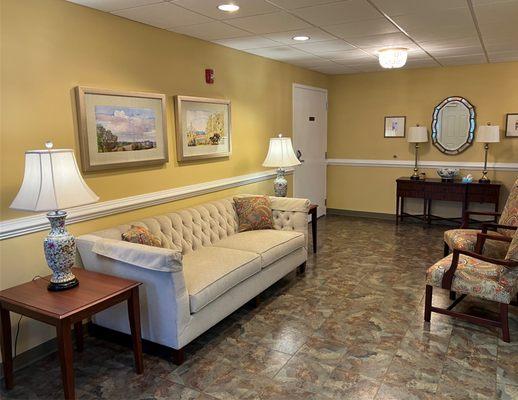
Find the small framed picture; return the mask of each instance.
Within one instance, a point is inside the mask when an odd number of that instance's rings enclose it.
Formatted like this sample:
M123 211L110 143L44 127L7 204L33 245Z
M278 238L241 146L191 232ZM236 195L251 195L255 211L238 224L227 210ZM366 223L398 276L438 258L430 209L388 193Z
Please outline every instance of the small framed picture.
M516 138L518 138L518 113L509 113L507 114L506 115L506 132L505 137Z
M180 162L185 161L224 157L229 157L231 154L231 105L229 100L181 96L175 96L176 120L177 156Z
M406 116L386 116L384 119L384 138L404 138L405 134Z
M130 92L82 87L76 87L79 133L82 167L85 172L146 166L166 163L168 159L167 130L165 108L166 99L164 94Z

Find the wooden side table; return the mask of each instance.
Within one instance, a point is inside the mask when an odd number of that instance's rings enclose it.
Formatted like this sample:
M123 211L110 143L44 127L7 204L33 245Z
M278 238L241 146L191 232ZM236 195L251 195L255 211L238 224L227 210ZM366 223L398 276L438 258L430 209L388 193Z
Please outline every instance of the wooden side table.
M8 390L14 386L13 369L10 311L29 317L56 327L65 399L75 399L71 327L74 326L78 351L82 351L83 346L82 327L82 321L92 315L121 302L127 301L130 326L132 337L136 371L140 375L143 371L139 299L139 287L141 283L88 271L78 268L72 269L80 282L79 286L69 290L58 292L51 292L47 290L48 279L39 279L4 290L0 292L0 316L1 328L0 345L2 354L5 385Z
M308 215L311 215L312 235L313 247L313 252L317 254L317 213L318 205L316 204L311 204L309 209L308 211Z

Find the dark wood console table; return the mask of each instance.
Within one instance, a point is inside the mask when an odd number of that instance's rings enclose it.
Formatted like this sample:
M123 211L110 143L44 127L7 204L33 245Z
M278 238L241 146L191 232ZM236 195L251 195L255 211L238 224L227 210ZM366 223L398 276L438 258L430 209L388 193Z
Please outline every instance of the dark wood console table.
M489 184L475 182L469 183L462 183L461 181L445 182L437 178L430 178L423 180L413 180L407 177L401 177L396 180L397 185L396 196L396 225L406 217L417 218L429 224L434 220L446 220L458 222L462 220L465 211L467 210L470 203L487 203L494 204L495 211L498 211L501 182L493 181ZM462 206L462 216L457 218L445 218L437 216L431 214L432 200L461 202ZM404 211L404 206L405 198L414 198L423 199L423 214L409 214Z

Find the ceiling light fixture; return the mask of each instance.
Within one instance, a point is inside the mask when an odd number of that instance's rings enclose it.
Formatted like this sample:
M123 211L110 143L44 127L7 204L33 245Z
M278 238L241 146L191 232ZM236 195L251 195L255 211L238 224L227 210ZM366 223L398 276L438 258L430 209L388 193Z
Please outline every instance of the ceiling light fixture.
M379 57L379 62L382 67L390 69L395 68L401 68L406 64L408 52L408 48L385 48L378 51Z
M300 36L296 36L292 37L293 40L298 41L306 41L310 40L310 37L309 36L301 35Z
M238 5L234 4L219 4L217 8L221 11L228 12L230 13L238 11L240 7Z

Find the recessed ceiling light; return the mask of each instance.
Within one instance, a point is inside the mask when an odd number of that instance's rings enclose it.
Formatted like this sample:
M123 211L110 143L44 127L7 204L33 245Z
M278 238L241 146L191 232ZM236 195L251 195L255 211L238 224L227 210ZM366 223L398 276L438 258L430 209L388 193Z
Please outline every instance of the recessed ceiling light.
M310 37L309 36L301 35L299 36L294 36L292 39L296 41L305 41L310 40Z
M232 12L236 12L240 8L238 5L232 4L222 4L217 7L220 11L222 11L232 13Z

